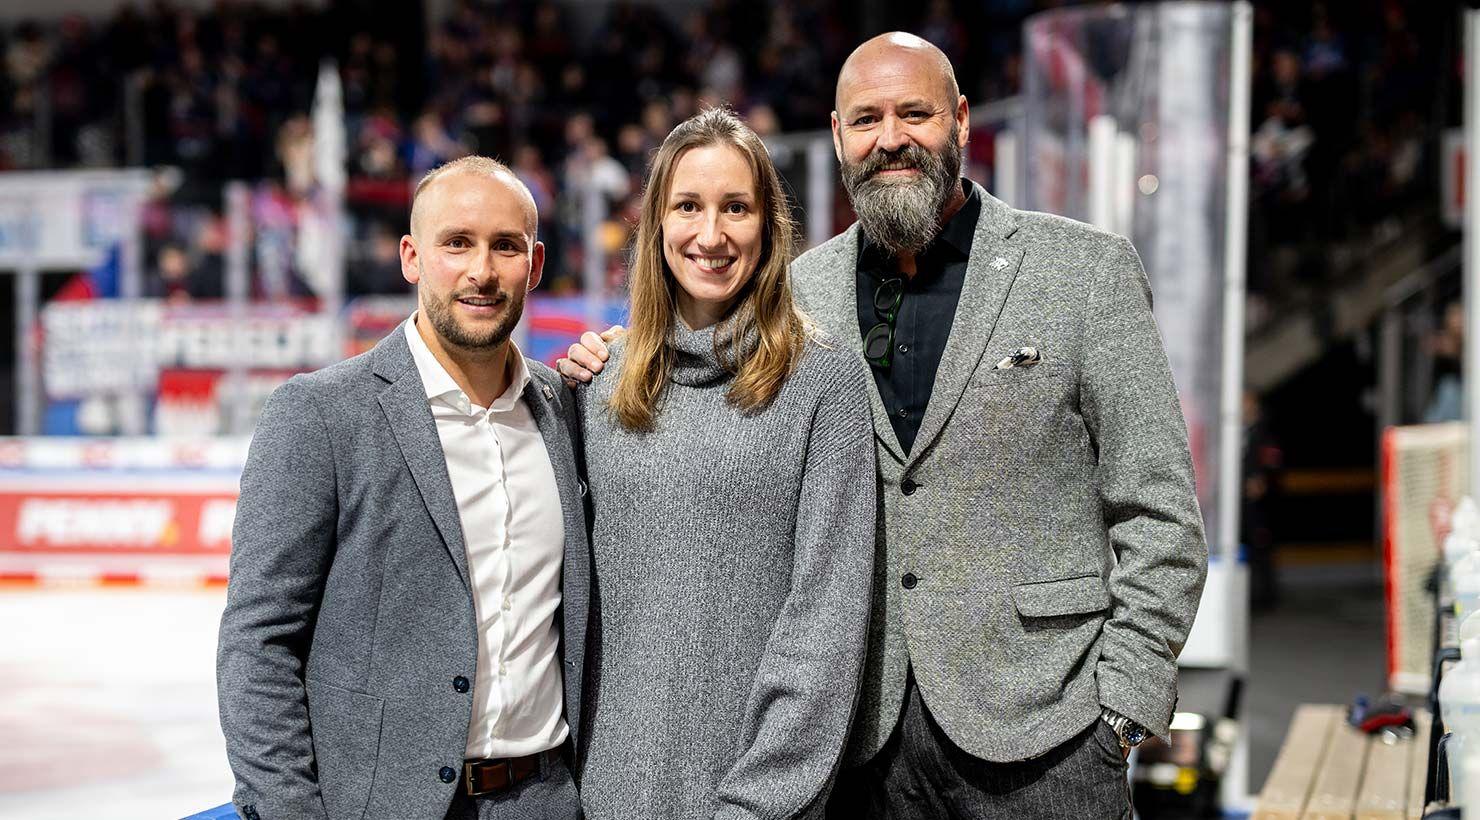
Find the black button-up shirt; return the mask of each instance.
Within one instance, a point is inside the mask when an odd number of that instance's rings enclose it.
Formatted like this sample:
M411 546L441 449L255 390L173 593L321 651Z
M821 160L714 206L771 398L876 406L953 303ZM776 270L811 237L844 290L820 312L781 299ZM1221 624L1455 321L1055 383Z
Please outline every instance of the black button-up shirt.
M916 274L905 278L892 255L863 237L857 262L857 309L861 336L866 337L870 329L884 320L875 309L874 293L886 278L904 278L905 286L895 326L891 367L872 366L874 378L893 428L906 454L911 450L933 388L934 380L947 342L964 281L970 252L982 204L972 185L963 179L967 200L943 228L939 235L916 259Z

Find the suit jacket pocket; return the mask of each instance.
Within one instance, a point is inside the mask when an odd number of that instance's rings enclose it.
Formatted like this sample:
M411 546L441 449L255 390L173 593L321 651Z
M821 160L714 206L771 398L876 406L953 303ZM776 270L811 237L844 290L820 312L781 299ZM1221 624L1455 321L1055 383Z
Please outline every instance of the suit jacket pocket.
M1014 586L1012 592L1015 605L1021 617L1040 618L1097 613L1110 607L1111 600L1103 579L1097 573L1061 579L1018 584Z
M998 387L1012 385L1049 377L1067 378L1070 371L1067 365L1059 362L1045 361L1029 366L1020 366L998 370L993 364L985 361L972 375L971 386L975 388Z
M363 817L374 776L379 746L384 702L379 698L309 679L306 683L310 722L319 786L327 815L332 820Z

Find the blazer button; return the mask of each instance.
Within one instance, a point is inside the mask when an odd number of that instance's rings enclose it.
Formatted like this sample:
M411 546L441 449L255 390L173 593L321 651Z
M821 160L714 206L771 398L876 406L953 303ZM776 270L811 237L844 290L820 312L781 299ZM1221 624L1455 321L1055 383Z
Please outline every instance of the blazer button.
M469 692L470 684L467 678L463 676L456 676L453 680L452 684L455 691L459 693L464 693Z
M902 493L907 496L911 495L918 489L919 485L911 479L906 479L900 484Z
M442 782L447 783L451 783L456 780L457 774L453 768L445 766L439 770L439 777Z
M904 589L911 589L915 588L918 582L917 576L912 573L907 573L902 577L901 582Z

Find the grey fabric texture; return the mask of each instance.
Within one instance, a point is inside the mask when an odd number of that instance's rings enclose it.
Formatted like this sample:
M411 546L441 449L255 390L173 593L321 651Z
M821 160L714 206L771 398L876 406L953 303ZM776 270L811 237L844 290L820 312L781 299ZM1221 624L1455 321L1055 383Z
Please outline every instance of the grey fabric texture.
M438 777L443 766L460 773L472 709L471 687L460 693L452 685L455 677L475 678L477 643L473 598L469 590L464 541L440 440L403 331L399 327L369 352L316 372L293 377L270 396L254 436L244 470L234 529L227 603L220 628L217 675L220 715L238 806L252 805L262 820L313 818L443 818L456 785ZM566 538L562 585L562 654L567 717L579 715L590 578L584 507L575 458L573 404L553 370L529 360L531 379L523 395L545 440L559 489ZM569 718L574 743L579 721Z
M593 513L593 614L588 671L586 747L580 772L583 806L591 820L690 818L787 818L819 816L842 755L863 664L875 535L876 474L863 362L855 355L814 339L774 401L760 412L743 415L725 400L731 378L714 353L714 328L696 332L677 327L672 337L680 358L651 433L629 432L607 410L623 356L623 342L614 345L609 365L578 394Z
M860 769L849 770L841 776L828 811L829 820L858 820L863 817L903 820L1130 820L1131 806L1127 766L1114 730L1100 718L1045 754L1025 761L998 763L983 761L959 749L941 730L914 685L910 686L900 727L877 757Z
M882 507L868 661L848 761L861 764L881 749L899 721L909 666L941 727L959 747L985 761L1014 761L1041 755L1081 731L1107 706L1165 736L1176 699L1176 658L1191 626L1206 574L1207 555L1185 425L1151 307L1149 284L1133 246L1122 238L1064 218L1012 209L977 187L983 201L959 307L913 451L902 452L871 379L869 387L880 471ZM802 256L791 267L797 299L817 323L859 351L855 282L859 227L855 226ZM1037 348L1041 363L998 370L995 364L1024 346Z
M568 766L560 755L552 755L553 759L539 775L502 792L472 798L459 788L446 815L446 820L581 820L581 812L579 794Z

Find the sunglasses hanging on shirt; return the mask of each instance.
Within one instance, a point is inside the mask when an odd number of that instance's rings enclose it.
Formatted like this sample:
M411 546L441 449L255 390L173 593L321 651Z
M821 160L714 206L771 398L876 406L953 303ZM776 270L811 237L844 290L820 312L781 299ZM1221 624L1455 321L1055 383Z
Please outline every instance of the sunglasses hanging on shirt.
M896 276L881 281L874 294L874 306L876 313L882 320L868 331L864 338L864 356L867 362L876 367L886 368L891 366L895 332L895 325L904 290L904 281Z

